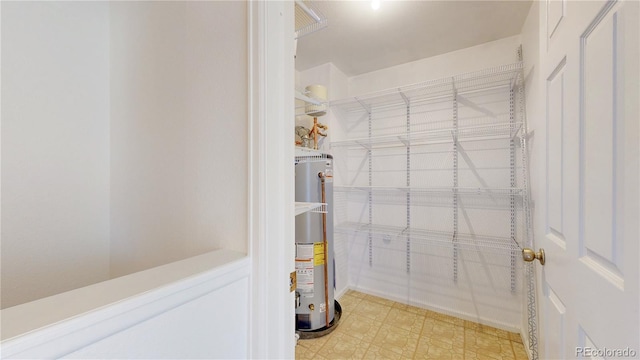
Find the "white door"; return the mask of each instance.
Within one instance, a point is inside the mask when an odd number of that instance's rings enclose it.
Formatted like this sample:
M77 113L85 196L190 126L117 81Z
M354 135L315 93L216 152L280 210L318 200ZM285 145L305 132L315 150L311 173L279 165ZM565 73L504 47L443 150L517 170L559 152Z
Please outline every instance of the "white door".
M542 184L546 183L546 192L544 228L536 234L538 245L546 250L547 262L542 271L542 295L540 300L541 359L640 357L639 276L639 154L639 32L638 1L572 1L548 0L541 5L541 66L546 114L546 168Z

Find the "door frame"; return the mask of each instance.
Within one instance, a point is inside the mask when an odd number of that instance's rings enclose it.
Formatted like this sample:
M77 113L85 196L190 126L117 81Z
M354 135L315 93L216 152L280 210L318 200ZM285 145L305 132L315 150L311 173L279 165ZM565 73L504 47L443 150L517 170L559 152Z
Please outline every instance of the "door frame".
M268 358L293 359L295 354L294 294L289 292L289 275L294 269L294 163L293 131L294 123L294 3L286 1L249 1L248 6L249 97L248 101L249 127L248 145L249 157L248 213L249 255L252 265L249 296L248 353L250 359Z

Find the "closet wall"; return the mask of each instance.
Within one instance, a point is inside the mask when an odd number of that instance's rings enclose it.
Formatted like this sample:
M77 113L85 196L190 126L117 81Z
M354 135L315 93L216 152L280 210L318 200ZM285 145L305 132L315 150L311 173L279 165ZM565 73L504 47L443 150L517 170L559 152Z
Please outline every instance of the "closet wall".
M109 4L102 2L73 3L2 2L2 190L2 292L2 308L107 279L109 275L109 157Z
M247 252L248 115L247 110L247 3L235 2L2 2L2 299L4 308L220 248Z
M521 328L522 296L521 271L516 271L512 277L511 265L512 257L508 251L465 250L458 253L458 267L454 276L451 246L435 246L411 242L411 260L407 259L407 242L393 231L381 232L374 240L374 251L370 254L367 235L363 232L347 231L336 233L336 249L346 248L348 253L347 268L349 287L399 301L415 304L460 317L516 331ZM358 150L351 147L347 150L340 141L368 137L368 121L365 110L356 118L341 115L335 107L329 114L333 145L331 151L336 158L336 186L363 186L369 184L368 176L372 173L374 186L405 187L409 178L412 187L435 188L452 188L454 155L450 140L421 149L413 147L411 157L411 173L407 175L407 155L405 147L375 151L370 173L366 146ZM520 37L516 36L462 50L349 78L347 93L353 96L501 65L515 63ZM451 234L454 214L450 194L427 194L412 198L411 215L407 220L406 193L391 192L376 192L373 223L395 229L409 222L419 228ZM465 143L458 153L459 171L458 186L476 188L510 188L509 141ZM510 196L501 195L485 197L470 194L459 198L463 204L458 209L459 233L490 234L508 239L510 235ZM335 223L368 223L368 191L351 191L336 191ZM485 94L460 99L459 106L460 117L478 117L478 105L503 120L509 116L508 101L505 111L502 94ZM418 123L447 127L442 123L451 120L452 100L432 103L422 119L414 112L410 131L427 130ZM374 134L396 133L407 122L406 109L389 110L383 117L391 120L372 123ZM524 216L520 213L518 219L520 226ZM329 99L339 99L330 92ZM304 78L305 71L298 78Z
M247 148L247 47L246 4L230 2L116 2L111 5L110 91L111 101L111 275L115 277L220 248L247 252Z
M349 96L355 96L377 91L413 84L418 82L480 70L496 66L513 63L516 59L515 50L521 43L520 35L510 37L436 56L415 61L371 72L350 77L348 90Z

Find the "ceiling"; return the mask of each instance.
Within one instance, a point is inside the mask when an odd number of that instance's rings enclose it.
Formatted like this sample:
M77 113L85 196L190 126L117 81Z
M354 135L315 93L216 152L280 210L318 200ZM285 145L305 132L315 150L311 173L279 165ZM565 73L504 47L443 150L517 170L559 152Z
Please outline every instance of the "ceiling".
M298 39L296 59L296 70L302 71L331 61L348 76L352 76L449 52L519 34L531 5L531 0L475 1L416 1L382 0L379 10L372 10L371 1L339 1L317 0L304 2L310 3L328 19L328 27Z

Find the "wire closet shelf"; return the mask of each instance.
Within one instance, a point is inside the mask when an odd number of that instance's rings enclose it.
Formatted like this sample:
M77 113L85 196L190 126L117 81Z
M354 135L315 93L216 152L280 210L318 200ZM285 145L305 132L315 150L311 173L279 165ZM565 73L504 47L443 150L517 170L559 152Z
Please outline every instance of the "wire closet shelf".
M455 246L460 250L482 251L500 254L508 254L521 252L520 247L508 238L470 234L456 234L456 243L451 242L454 237L454 232L428 230L403 227L368 224L353 222L347 222L336 228L336 232L349 235L370 235L376 238L387 239L390 241L406 241L407 236L416 242L425 245L442 247L451 249Z
M295 2L295 39L298 39L327 27L328 21L324 14L318 8L317 4L309 1L297 0Z
M366 191L371 191L382 194L387 193L395 193L400 192L405 193L431 195L450 195L456 193L460 195L485 195L506 196L515 195L520 196L524 195L524 189L520 188L467 188L459 187L455 188L447 187L432 187L428 188L406 187L380 186L335 186L334 191L339 192Z
M439 79L427 81L401 87L374 92L364 95L330 102L330 106L346 112L360 111L364 110L368 112L393 108L404 108L409 101L412 105L443 99L451 98L454 94L461 95L472 93L478 91L487 91L493 89L513 88L518 84L523 67L522 61L516 63Z
M410 106L413 118L420 115L421 107L440 102L446 102L454 98L462 98L480 93L501 92L512 90L521 84L522 62L489 69L376 92L365 95L330 102L331 108L340 114L352 117L362 114L363 116L377 114L373 121L385 119L385 114L394 115ZM464 141L481 141L495 139L514 139L523 132L523 121L509 121L508 117L502 121L486 121L456 119L458 123L454 126L454 118L444 121L431 128L413 128L409 131L401 126L379 135L357 137L331 143L331 147L339 147L373 149L391 147L415 146Z
M371 93L329 103L338 118L360 125L361 132L356 137L331 142L331 147L337 151L356 149L364 150L360 168L369 176L360 176L357 185L335 185L335 192L350 194L361 193L369 213L369 221L357 222L343 222L336 227L337 232L356 235L365 233L370 239L379 238L394 239L453 248L454 266L457 270L457 251L462 249L508 253L515 267L517 255L528 242L528 229L521 229L523 220L529 216L527 206L528 189L517 181L527 176L525 166L517 163L518 144L527 136L523 110L516 105L517 96L521 96L523 63L519 62L492 68ZM496 187L485 186L477 187L460 186L461 169L457 154L462 151L459 143L470 141L492 141L505 140L507 145L503 152L508 153L504 181L511 185ZM436 144L451 144L451 186L427 187L416 186L417 175L411 175L419 152L415 149ZM459 210L463 199L470 196L479 202L484 201L488 208L503 210L511 217L510 228L495 234L464 234L459 231ZM452 230L448 232L433 231L410 223L415 206L442 204L447 197L453 210ZM406 203L406 223L395 226L382 226L374 221L377 205ZM374 162L389 155L405 161L406 169L382 170ZM376 181L389 182L389 173L407 178L395 186L377 186ZM434 106L450 112L433 121L427 113ZM489 106L479 106L473 101L483 97ZM438 201L424 201L429 196L446 198ZM512 269L512 291L516 289L514 269ZM407 271L410 271L410 250L407 250ZM483 114L469 117L470 110ZM466 106L466 113L459 109ZM454 281L458 278L454 269Z

